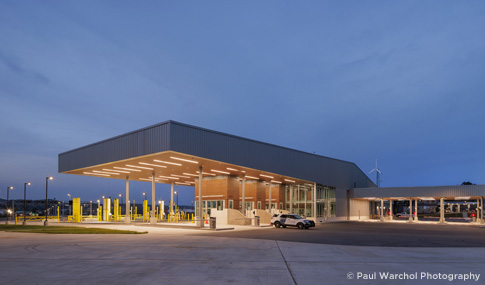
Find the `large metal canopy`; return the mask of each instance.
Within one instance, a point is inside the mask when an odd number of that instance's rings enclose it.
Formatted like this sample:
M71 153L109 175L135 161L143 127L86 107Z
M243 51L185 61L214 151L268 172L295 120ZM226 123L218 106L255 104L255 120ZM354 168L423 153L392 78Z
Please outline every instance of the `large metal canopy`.
M245 174L247 179L286 184L295 183L319 183L345 189L356 187L375 187L374 183L353 163L287 148L228 134L171 121L162 123L128 133L59 154L59 172L71 174L124 179L146 181L150 181L154 172L158 183L194 184L199 166L203 166L204 176L227 175L241 176Z
M439 200L443 198L447 200L475 200L479 199L485 195L485 185L453 185L451 186L431 186L409 187L398 187L376 188L363 188L351 190L350 198L373 201L382 199L389 200L406 200L410 199L427 200Z

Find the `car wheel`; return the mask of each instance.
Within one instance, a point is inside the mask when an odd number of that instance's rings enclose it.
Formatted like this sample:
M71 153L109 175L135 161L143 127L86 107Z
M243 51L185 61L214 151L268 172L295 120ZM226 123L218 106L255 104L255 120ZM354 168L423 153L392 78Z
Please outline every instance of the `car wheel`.
M280 228L281 225L280 222L275 222L274 224L276 228Z
M297 225L298 229L303 229L304 227L305 226L301 223L297 223L299 224Z

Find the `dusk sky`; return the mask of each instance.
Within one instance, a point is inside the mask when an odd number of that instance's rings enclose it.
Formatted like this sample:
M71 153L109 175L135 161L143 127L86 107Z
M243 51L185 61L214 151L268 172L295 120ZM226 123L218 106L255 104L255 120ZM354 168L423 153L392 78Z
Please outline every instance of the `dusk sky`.
M55 176L49 185L49 197L67 201L67 192L86 201L124 193L124 181L63 174L57 172L58 154L79 147L167 120L171 120L353 162L366 173L374 168L376 158L383 173L381 187L455 185L467 181L485 185L485 111L485 1L163 1L4 1L0 2L0 198L5 199L7 186L15 186L10 196L15 199L23 198L23 182L32 182L27 198L40 199L45 196L45 176ZM132 183L130 198L141 201L143 191L150 191L150 183ZM191 204L194 191L191 187L181 187L180 204ZM169 186L157 184L157 199L169 200Z

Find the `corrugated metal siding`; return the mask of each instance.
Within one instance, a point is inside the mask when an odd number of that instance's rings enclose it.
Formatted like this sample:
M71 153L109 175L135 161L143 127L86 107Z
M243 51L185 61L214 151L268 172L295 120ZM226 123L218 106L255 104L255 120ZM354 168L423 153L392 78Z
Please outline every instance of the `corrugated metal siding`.
M353 163L316 155L278 146L231 135L192 126L172 121L168 121L161 124L149 127L106 140L64 153L59 155L59 172L63 172L99 164L170 150L210 159L303 179L327 185L346 189L354 187L354 183L359 187L375 187L372 181Z
M63 172L99 164L155 153L165 151L169 149L169 122L160 124L112 138L77 149L60 154L58 164L59 172Z
M294 150L226 134L199 128L175 122L171 123L171 150L192 155L243 166L298 178L347 189L353 187L354 183L361 187L370 187L375 186L368 178L355 164L343 161Z
M422 187L401 187L379 188L359 188L353 189L353 198L359 198L374 197L378 198L397 197L449 197L472 196L485 196L485 185L459 185L455 186L444 186Z

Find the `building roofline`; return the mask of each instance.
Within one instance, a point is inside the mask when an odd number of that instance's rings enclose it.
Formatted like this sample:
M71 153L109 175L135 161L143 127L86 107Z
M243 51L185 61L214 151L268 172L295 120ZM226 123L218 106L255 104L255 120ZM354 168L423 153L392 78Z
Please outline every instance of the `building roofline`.
M58 155L62 155L73 152L93 146L99 144L113 140L136 133L152 128L168 124L173 124L191 128L209 132L214 133L247 141L279 148L297 152L323 158L352 164L358 169L365 175L367 176L355 163L343 160L321 155L299 150L274 144L243 137L241 136L235 135L213 130L179 122L172 120L168 120L163 122L145 127L119 135L93 143L80 147L67 151L61 153Z

